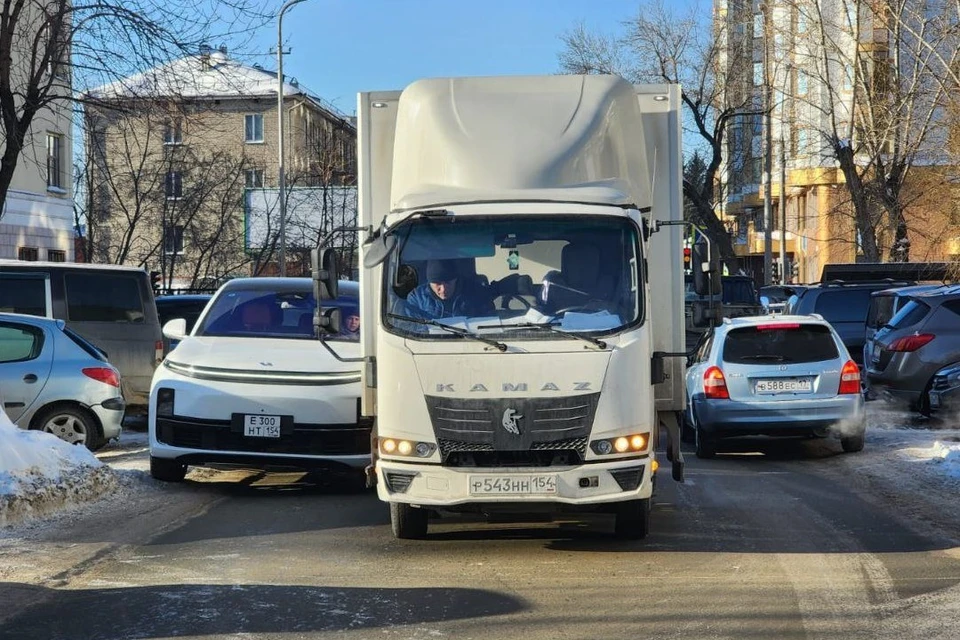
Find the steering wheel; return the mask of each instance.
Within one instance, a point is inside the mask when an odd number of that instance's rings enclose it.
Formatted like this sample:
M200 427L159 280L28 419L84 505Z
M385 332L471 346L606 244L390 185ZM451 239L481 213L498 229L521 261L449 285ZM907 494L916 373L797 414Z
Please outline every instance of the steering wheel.
M584 310L585 311L597 311L592 305L588 304L583 304L581 305L573 305L562 308L551 312L554 316L559 315L567 312Z
M523 311L525 312L533 307L532 303L525 298L518 294L512 293L506 293L499 296L501 310L506 310L510 309L509 304L512 300L518 300L523 306Z

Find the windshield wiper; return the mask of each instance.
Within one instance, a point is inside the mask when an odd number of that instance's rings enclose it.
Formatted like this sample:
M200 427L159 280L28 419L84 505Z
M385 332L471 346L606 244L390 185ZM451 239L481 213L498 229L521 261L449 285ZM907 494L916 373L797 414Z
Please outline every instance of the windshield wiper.
M398 314L388 313L387 317L394 319L411 322L423 325L435 326L445 330L453 334L471 338L495 347L501 352L505 352L507 348L506 344L495 340L483 337L467 330L445 324L435 320L417 318Z
M500 325L483 325L476 327L479 329L496 328L509 330L524 329L547 330L557 334L575 338L592 344L602 349L607 349L607 343L600 339L590 336L564 330L557 328L558 322L543 323L525 322L524 323Z

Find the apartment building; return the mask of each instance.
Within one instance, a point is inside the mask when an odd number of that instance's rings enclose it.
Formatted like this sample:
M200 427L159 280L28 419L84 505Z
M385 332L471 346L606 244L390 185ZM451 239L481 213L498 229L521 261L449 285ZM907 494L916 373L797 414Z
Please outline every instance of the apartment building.
M818 281L823 264L870 261L833 140L857 150L853 161L866 176L869 163L895 161L893 142L898 141L900 153L910 153L910 168L900 201L905 203L899 231L877 198L869 212L876 229L873 240L880 261L896 259L900 250L913 261L940 261L960 258L960 216L953 209L956 160L945 152L946 134L935 112L937 93L916 101L913 122L878 121L884 97L894 97L897 82L912 81L923 87L922 78L897 78L890 68L895 51L910 44L895 41L885 3L855 0L820 3L809 0L714 0L714 26L722 52L720 67L742 69L725 88L729 102L744 103L744 115L733 121L728 131L722 177L722 215L733 236L742 267L762 281L765 241L765 201L770 198L773 268L795 282ZM781 242L783 242L788 264L779 265ZM770 175L766 170L766 153L770 155ZM924 125L924 113L935 113ZM762 113L769 106L769 123Z
M244 196L247 190L278 186L278 159L277 74L230 58L225 49L203 51L90 92L96 104L85 109L87 135L89 248L93 261L136 265L161 273L164 286L187 283L193 286L218 282L225 277L276 273L279 250L279 212L270 212L270 219L255 221L258 229L268 228L267 241L251 244ZM356 128L354 120L300 87L295 79L284 78L284 171L288 188L337 188L356 183ZM301 272L306 255L302 250L287 254L288 273Z
M0 216L0 257L33 261L74 261L74 228L72 150L72 112L69 66L59 67L52 81L51 95L64 95L63 101L52 101L35 116L28 131ZM24 58L31 53L27 48L15 46L9 50L12 81L15 93L24 91L17 83L26 84L25 74L32 69L31 60ZM29 16L20 19L19 27L25 31L30 29ZM5 144L0 130L0 141Z

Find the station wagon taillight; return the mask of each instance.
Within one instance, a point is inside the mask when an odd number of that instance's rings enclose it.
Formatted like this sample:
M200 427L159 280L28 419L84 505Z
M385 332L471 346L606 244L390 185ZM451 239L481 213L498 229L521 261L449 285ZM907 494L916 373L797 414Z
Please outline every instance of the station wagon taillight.
M853 360L848 360L842 369L838 394L859 394L861 390L860 379L861 381L859 368Z
M105 367L90 367L88 368L83 368L82 373L88 377L118 388L120 387L120 380L115 370Z
M704 372L704 392L706 398L715 399L729 399L729 393L725 381L724 375L721 369L716 366L712 366Z
M907 336L897 339L887 347L887 351L898 352L912 352L917 350L932 341L936 336L932 334L914 334L916 335Z

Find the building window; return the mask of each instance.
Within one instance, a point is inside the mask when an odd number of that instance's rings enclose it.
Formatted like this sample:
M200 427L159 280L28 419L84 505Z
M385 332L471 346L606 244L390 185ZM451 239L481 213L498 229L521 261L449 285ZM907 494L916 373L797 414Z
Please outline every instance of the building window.
M182 121L178 118L167 118L164 123L164 145L179 145L183 143L182 130Z
M753 17L753 30L755 38L759 38L763 37L764 29L764 17L762 12L756 12Z
M802 96L807 94L809 89L809 85L808 74L802 70L797 70L797 94Z
M18 247L18 259L24 261L39 261L39 252L38 248L32 247Z
M263 142L263 114L247 114L245 117L245 142L250 143L259 143Z
M178 171L170 171L166 173L165 186L165 194L167 199L178 199L182 198L182 174Z
M164 253L168 255L181 254L184 252L184 227L181 225L173 225L167 227L164 232L164 239L163 241Z
M263 178L263 169L247 169L245 172L245 187L249 189L256 188L263 188L264 183Z
M764 66L762 62L755 62L753 70L753 83L755 86L759 86L763 85L764 79Z
M53 189L62 189L62 147L63 137L58 134L47 134L47 187Z
M66 262L66 253L64 250L48 249L47 254L47 260L51 262Z

